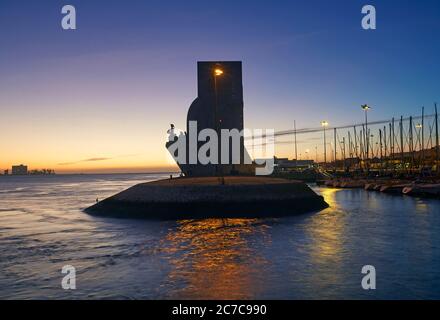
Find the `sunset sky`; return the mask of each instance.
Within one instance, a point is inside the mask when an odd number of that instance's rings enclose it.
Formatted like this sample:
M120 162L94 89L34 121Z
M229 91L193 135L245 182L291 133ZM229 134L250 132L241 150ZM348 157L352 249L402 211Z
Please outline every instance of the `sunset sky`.
M32 169L51 168L58 172L134 172L169 169L164 144L170 122L184 129L187 109L196 96L196 62L200 60L243 60L245 123L246 128L291 129L295 118L298 128L319 126L320 120L327 119L333 126L363 121L360 104L367 103L374 106L370 115L373 121L419 113L422 105L432 114L433 101L440 101L440 0L330 1L215 1L86 0L44 1L0 0L0 170L22 162ZM361 28L361 7L366 4L375 4L377 11L377 30L367 32ZM61 29L61 7L66 4L75 5L77 12L77 30L67 31ZM277 155L292 157L293 148L287 144L277 148Z

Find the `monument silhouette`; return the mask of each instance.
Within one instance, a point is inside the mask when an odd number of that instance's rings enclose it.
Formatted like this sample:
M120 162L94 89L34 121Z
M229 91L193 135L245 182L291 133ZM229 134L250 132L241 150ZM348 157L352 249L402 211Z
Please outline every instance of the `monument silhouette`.
M198 87L198 95L189 108L187 116L187 133L166 144L167 148L182 138L186 139L186 150L185 161L176 161L180 169L187 176L217 176L240 175L253 175L255 171L255 166L251 164L250 157L244 147L243 136L239 142L239 150L234 150L239 156L239 161L233 161L233 143L231 138L229 142L229 161L222 161L222 146L220 135L222 129L243 131L244 125L243 108L244 110L242 75L242 61L203 61L197 63ZM190 149L190 121L197 121L196 137L204 129L212 129L216 131L218 137L217 164L213 163L203 164L196 159L200 148L205 142L197 142L196 148ZM191 155L196 162L190 160ZM175 160L178 154L174 154Z
M170 220L177 219L235 218L281 217L326 208L328 204L303 182L264 176L260 177L255 176L256 164L252 163L244 147L243 138L239 139L238 147L239 153L238 161L218 164L200 163L197 155L201 147L205 147L204 142L193 141L190 155L189 150L193 136L197 136L201 130L208 129L217 133L224 129L241 131L243 127L243 103L242 66L241 62L198 62L198 96L190 106L187 117L187 133L177 135L173 123L168 133L167 149L172 153L185 177L173 178L139 184L101 201L86 209L87 213L108 216ZM218 160L226 153L227 148L219 143L217 152ZM197 131L190 131L190 124L197 120ZM189 156L197 158L193 164L189 162ZM176 144L186 146L182 149L174 148ZM175 151L184 153L184 155L176 155ZM229 143L231 149L233 144Z

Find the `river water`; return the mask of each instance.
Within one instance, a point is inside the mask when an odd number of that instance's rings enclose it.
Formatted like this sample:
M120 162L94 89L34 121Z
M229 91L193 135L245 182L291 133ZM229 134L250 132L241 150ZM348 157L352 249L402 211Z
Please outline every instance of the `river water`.
M411 299L440 298L440 200L429 200L367 192L363 190L339 190L314 187L331 206L326 210L280 219L242 219L156 222L92 217L82 212L83 208L93 204L96 198L102 199L137 183L167 177L159 174L122 174L118 175L58 175L54 176L0 177L0 299L335 299ZM361 286L362 275L361 270L364 265L373 265L376 270L376 290L363 290ZM64 274L60 273L64 265L73 265L76 270L76 290L63 290L61 284Z

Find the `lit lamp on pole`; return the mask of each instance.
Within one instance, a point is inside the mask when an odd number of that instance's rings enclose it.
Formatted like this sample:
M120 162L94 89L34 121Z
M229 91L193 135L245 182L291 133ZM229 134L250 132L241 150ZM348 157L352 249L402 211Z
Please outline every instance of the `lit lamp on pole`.
M326 152L327 154L326 149L326 128L329 124L328 122L324 120L325 121L321 121L321 125L323 128L324 144L324 163L326 163Z
M223 74L223 70L222 70L218 68L216 68L215 71L214 70L216 76L219 76Z
M217 82L217 78L223 75L224 71L223 70L219 68L215 68L214 71L214 80L215 98L215 128L218 135L218 127L219 123L218 114L218 97Z
M215 120L215 129L218 136L219 136L219 123L220 119L218 117L218 98L217 81L217 77L218 77L222 76L224 72L223 71L221 68L216 67L214 70L214 81L215 101L215 108L214 113L215 117L214 122ZM218 175L218 165L215 166L216 175ZM218 153L219 155L221 154L219 153ZM218 159L219 161L221 160L219 159Z
M421 150L423 154L423 142L421 138L420 139L420 134L423 128L423 125L421 123L417 123L416 126L415 126L418 131L417 134L420 145L419 144L420 152Z
M366 152L366 159L370 158L369 157L369 144L368 127L368 118L367 114L371 107L366 104L364 105L363 105L360 107L364 110L365 114L365 134Z

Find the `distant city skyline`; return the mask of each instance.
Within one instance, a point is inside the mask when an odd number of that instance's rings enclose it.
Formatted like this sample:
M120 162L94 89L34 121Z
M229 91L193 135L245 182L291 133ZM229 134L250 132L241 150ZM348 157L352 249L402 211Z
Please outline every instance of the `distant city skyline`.
M0 112L0 170L10 169L12 165L23 163L34 169L50 168L60 173L169 171L178 169L168 157L164 144L169 123L174 123L177 128L185 128L186 113L197 92L196 63L203 60L243 60L244 120L246 128L292 129L294 119L298 128L319 127L320 121L326 120L333 126L363 122L362 103L374 106L369 116L371 121L418 114L423 105L431 115L434 101L440 102L440 19L440 2L435 0L413 1L367 1L377 8L377 30L367 32L361 28L361 9L365 1L323 0L266 2L244 1L221 1L214 6L207 1L69 1L77 10L77 30L67 31L61 29L61 9L65 2L56 0L40 2L2 0L0 4ZM294 158L292 144L279 144L275 153L281 157ZM309 144L307 157L314 158L315 145Z

